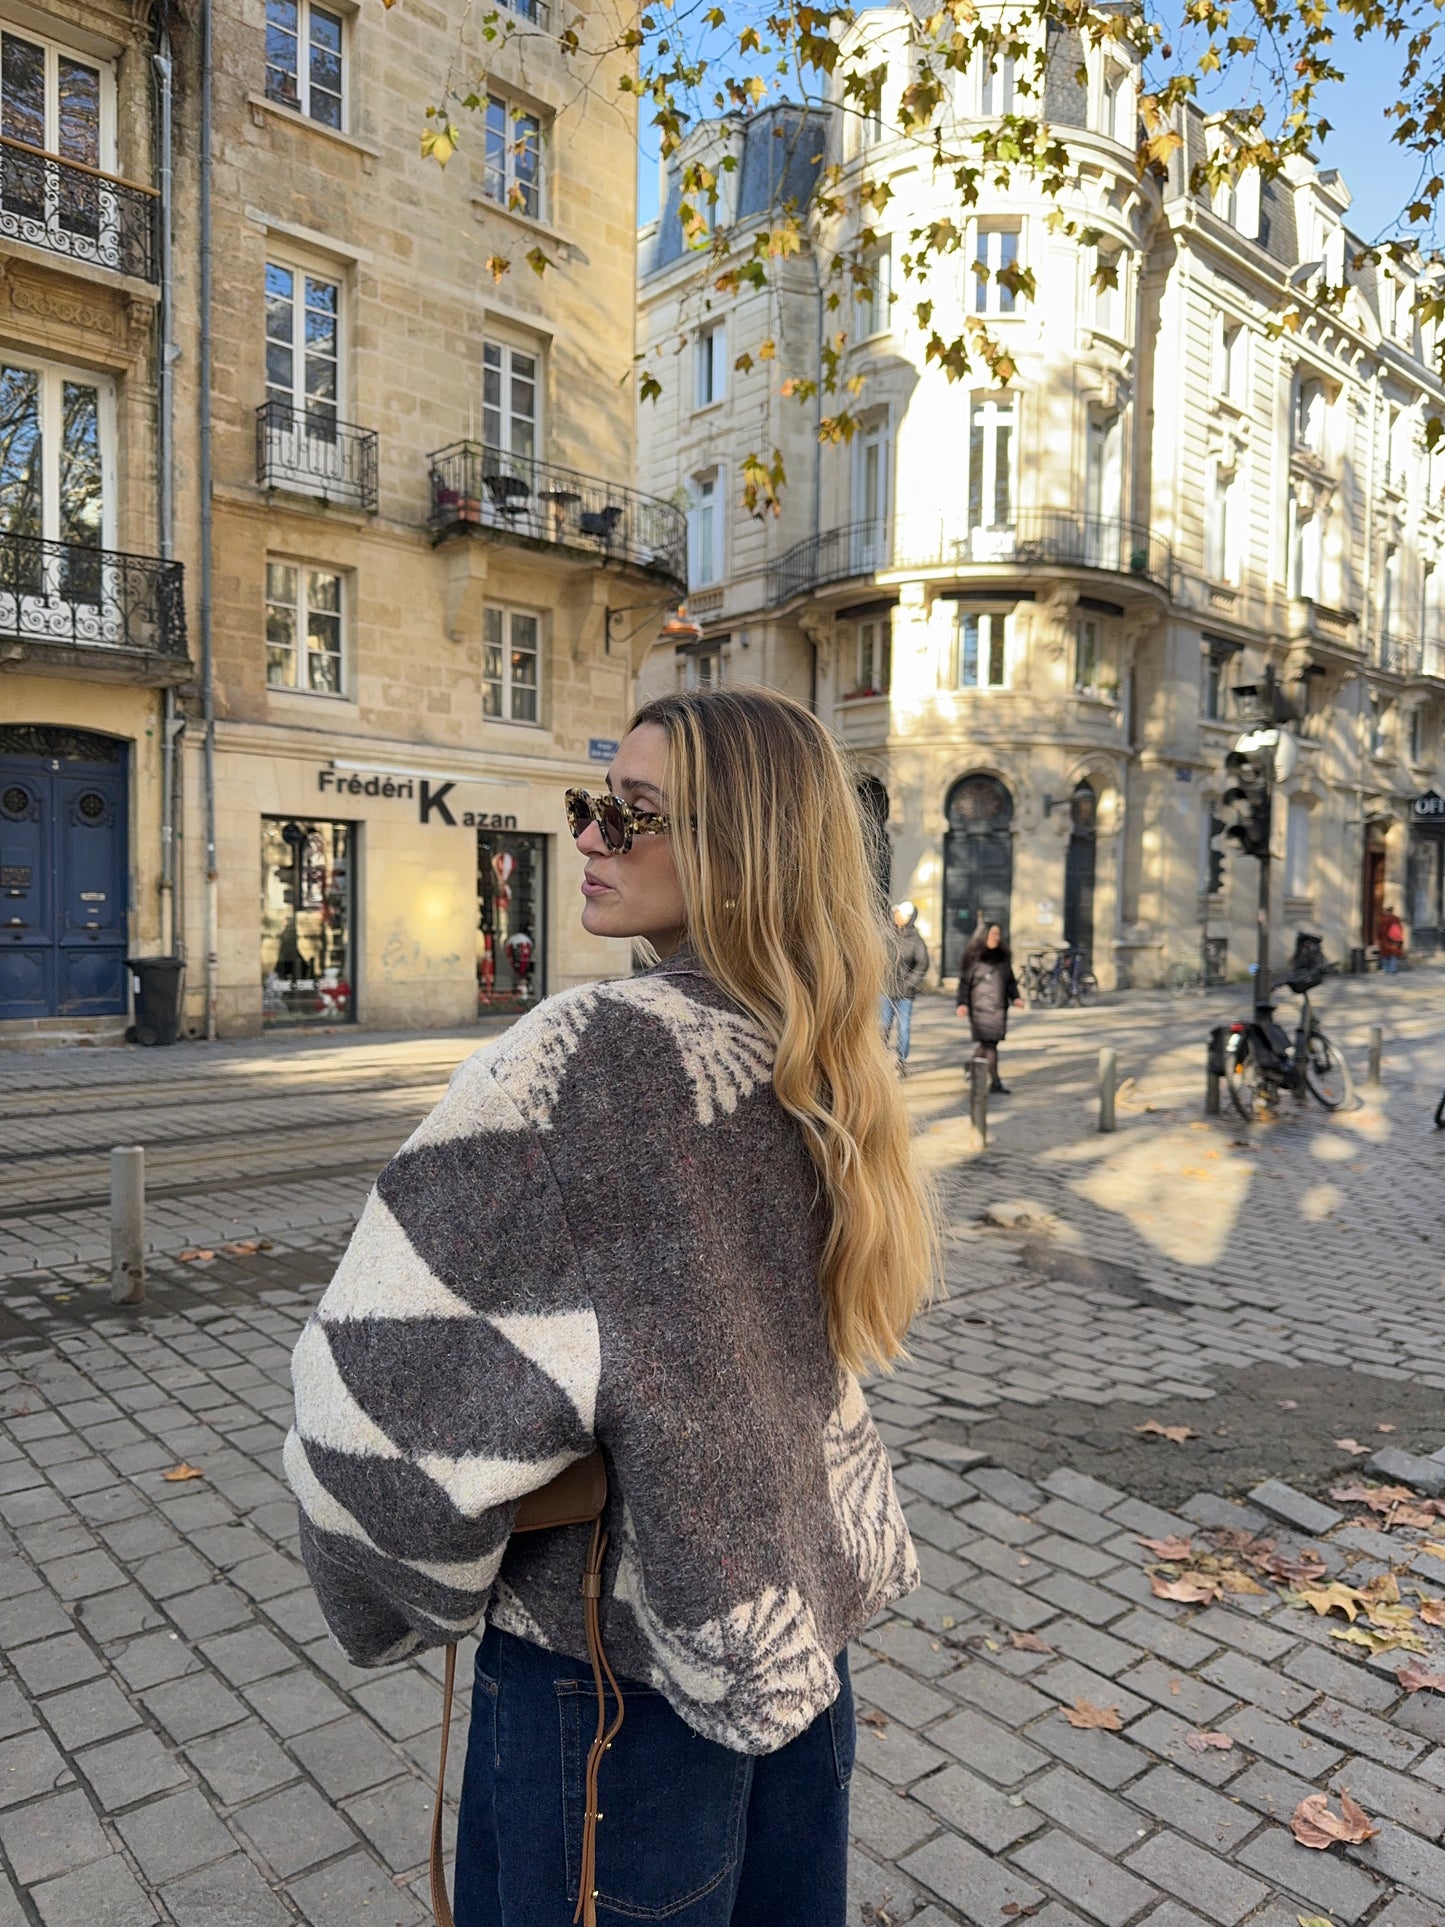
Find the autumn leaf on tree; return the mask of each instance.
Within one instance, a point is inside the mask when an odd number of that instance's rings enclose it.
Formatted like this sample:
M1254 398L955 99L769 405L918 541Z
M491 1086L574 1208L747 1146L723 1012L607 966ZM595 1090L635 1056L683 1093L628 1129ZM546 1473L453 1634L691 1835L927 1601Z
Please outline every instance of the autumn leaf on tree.
M1408 1662L1396 1672L1397 1683L1408 1693L1427 1690L1445 1693L1445 1674L1429 1671L1419 1662Z
M1138 1435L1159 1436L1180 1444L1199 1435L1187 1425L1166 1426L1159 1421L1153 1419L1133 1428Z
M1074 1727L1084 1729L1121 1730L1122 1722L1118 1708L1114 1706L1101 1707L1080 1696L1071 1707L1062 1709L1063 1717Z
M1175 1562L1189 1558L1192 1551L1192 1539L1171 1535L1157 1539L1137 1536L1137 1542L1161 1560Z
M1322 1851L1338 1843L1356 1845L1374 1837L1378 1830L1346 1791L1340 1790L1340 1815L1330 1812L1327 1793L1317 1793L1302 1800L1291 1817L1290 1826L1295 1839L1304 1847Z

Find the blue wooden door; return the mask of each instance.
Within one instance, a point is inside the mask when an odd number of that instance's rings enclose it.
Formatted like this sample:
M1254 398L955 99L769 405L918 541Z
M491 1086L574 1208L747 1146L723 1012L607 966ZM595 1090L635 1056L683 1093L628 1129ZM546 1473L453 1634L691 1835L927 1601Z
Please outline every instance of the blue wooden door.
M0 1018L112 1015L125 1013L127 912L126 771L123 745L56 731L54 754L6 754L0 747ZM45 732L26 732L43 749Z

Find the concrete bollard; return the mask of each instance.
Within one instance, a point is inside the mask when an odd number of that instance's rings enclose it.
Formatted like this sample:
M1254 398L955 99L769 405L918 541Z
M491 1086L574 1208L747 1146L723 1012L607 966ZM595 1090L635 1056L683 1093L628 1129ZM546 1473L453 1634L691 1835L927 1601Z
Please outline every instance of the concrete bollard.
M145 1301L145 1239L144 1152L142 1146L114 1147L111 1153L110 1215L111 1219L111 1301L118 1305L136 1305Z
M975 1148L981 1151L987 1147L988 1133L987 1117L990 1074L987 1062L981 1058L975 1058L970 1065L970 1110Z
M1372 1026L1369 1032L1369 1054L1367 1080L1368 1085L1378 1087L1382 1081L1381 1067L1382 1063L1382 1027Z
M1117 1065L1116 1050L1110 1046L1099 1051L1099 1107L1098 1128L1101 1133L1113 1133L1116 1129L1116 1105Z

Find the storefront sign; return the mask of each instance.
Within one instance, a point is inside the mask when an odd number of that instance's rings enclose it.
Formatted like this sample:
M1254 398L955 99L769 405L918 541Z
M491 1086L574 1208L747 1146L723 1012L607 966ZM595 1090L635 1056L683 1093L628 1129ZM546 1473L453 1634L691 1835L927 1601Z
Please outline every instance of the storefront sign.
M446 826L503 830L516 830L516 815L459 809L449 798L457 785L456 779L441 781L420 778L350 774L324 768L318 771L318 789L325 795L337 797L363 796L417 801L419 821L423 824L440 823Z
M1431 790L1415 798L1411 807L1412 817L1416 820L1445 820L1445 796Z
M611 739L595 739L589 739L588 750L589 760L602 763L610 763L618 752L620 745L618 741Z

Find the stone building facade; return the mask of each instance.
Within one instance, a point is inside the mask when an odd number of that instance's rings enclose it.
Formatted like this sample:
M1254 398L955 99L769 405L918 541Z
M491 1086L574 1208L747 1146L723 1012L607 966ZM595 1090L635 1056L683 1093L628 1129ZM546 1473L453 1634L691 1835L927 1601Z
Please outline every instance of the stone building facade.
M123 663L111 644L46 657L49 680L0 685L27 724L61 709L137 744L128 929L130 953L173 947L186 956L186 1028L235 1036L273 1025L358 1021L372 1028L463 1023L628 963L624 953L583 933L560 800L567 785L599 780L626 719L638 653L683 590L685 530L678 508L633 490L634 133L617 54L588 74L604 111L581 111L550 0L524 0L481 18L467 9L359 9L346 0L214 0L173 23L173 170L171 270L173 551L185 563L188 624L163 672L182 684L173 803L175 918L158 917L159 761L167 723L160 667ZM135 372L116 384L116 444L134 505L114 541L159 554L156 278L86 276L67 258L66 315L35 323L57 356L71 309L115 310L121 323L87 358L131 356ZM165 169L148 42L116 57L125 152L106 159L158 184ZM425 107L459 78L481 96L445 169L421 154ZM5 337L33 275L28 258L1 280ZM83 46L98 10L71 8ZM100 1025L125 1024L124 996Z
M887 821L893 897L913 897L940 970L949 973L979 919L1003 921L1017 951L1069 942L1090 951L1101 982L1148 985L1203 954L1242 976L1255 956L1257 865L1230 850L1212 888L1226 752L1269 700L1300 739L1298 766L1276 796L1272 904L1277 958L1301 928L1321 933L1332 957L1370 949L1385 904L1406 918L1412 951L1433 954L1445 932L1445 631L1439 601L1445 470L1424 451L1423 424L1445 401L1413 304L1417 274L1356 263L1345 184L1304 164L1262 189L1251 175L1211 200L1189 189L1189 171L1222 131L1191 113L1166 177L1137 175L1135 75L1121 51L1050 45L1045 109L1074 163L1061 212L1096 239L1071 239L1025 173L968 210L964 248L935 267L927 291L902 273L912 234L953 206L916 144L897 134L896 96L909 71L911 17L898 7L875 10L857 28L884 77L882 114L813 110L805 141L777 134L804 121L798 108L718 124L693 138L741 153L731 179L745 197L754 146L890 185L875 266L834 315L823 305L854 235L830 216L774 288L721 295L680 236L676 173L640 254L640 345L656 366L683 369L641 419L642 486L688 493L696 644L655 648L642 676L646 689L721 678L765 680L811 698L853 753L865 792ZM779 395L778 373L817 375L820 340L850 323L841 373L864 376L852 442L819 447L809 412ZM976 315L1015 364L1002 387L985 372L952 384L927 360L913 308L926 291L945 339ZM961 133L1014 108L1012 66L954 76L950 109ZM754 521L737 504L740 461L780 445L789 479L780 517ZM723 212L746 224L776 219L782 196L763 193ZM717 335L728 340L722 377L706 378ZM1014 262L1033 277L1028 292L998 275ZM1342 304L1319 297L1323 283L1349 285ZM762 337L777 340L777 361L756 360Z

